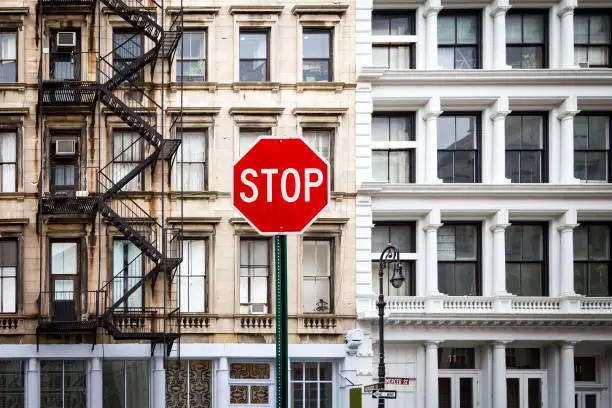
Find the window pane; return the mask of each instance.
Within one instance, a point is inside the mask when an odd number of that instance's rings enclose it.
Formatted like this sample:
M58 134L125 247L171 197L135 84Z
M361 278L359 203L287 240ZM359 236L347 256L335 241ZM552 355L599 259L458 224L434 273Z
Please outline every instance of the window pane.
M390 21L390 17L386 15L382 15L373 13L372 18L372 35L389 35L390 33L389 29Z
M589 132L589 116L576 116L574 119L574 149L587 149L588 144Z
M372 116L371 129L371 133L372 141L390 141L390 118L386 116Z
M103 408L125 408L125 376L124 361L104 360L103 363Z
M411 64L410 59L410 47L391 46L389 49L389 63L388 65L390 69L395 69L399 70L404 69L409 69Z
M469 408L473 407L473 379L468 377L469 378L460 378L459 391L460 394L459 399L459 406L462 407Z
M476 182L476 163L475 152L457 151L454 154L454 176L453 183L472 183Z
M0 240L0 266L17 266L17 240L9 239L11 240Z
M409 151L390 151L389 154L389 183L409 183L409 173L410 169L409 156Z
M541 379L537 378L528 378L528 408L541 408L542 404L542 396L541 398L542 390Z
M477 44L478 40L478 20L476 16L457 16L457 43L462 44Z
M303 55L304 59L330 58L330 32L313 31L305 30L303 34Z
M455 69L455 51L453 47L443 47L445 48L438 47L438 64L441 68L446 69Z
M584 260L588 259L588 233L589 227L585 225L579 225L578 227L574 228L573 233L574 257L575 260Z
M514 294L524 296L541 296L544 294L542 286L542 273L541 264L522 264L521 267L521 288L520 292Z
M445 183L450 183L454 182L454 152L448 152L438 151L437 158L438 173L438 177Z
M532 43L544 43L544 31L545 27L544 22L544 18L542 15L532 14L526 14L523 18L523 42L527 44Z
M575 381L586 381L595 382L597 369L596 364L596 357L574 357L575 375Z
M389 67L389 47L381 46L372 46L372 64L375 66L380 66Z
M16 82L17 74L17 69L16 71L17 66L16 62L4 62L0 64L0 82Z
M506 63L513 68L523 68L522 51L522 46L506 46Z
M588 279L587 283L588 291L588 296L609 296L609 275L608 264L596 264L592 263L588 265Z
M509 43L516 43L514 44L522 43L522 16L518 14L506 14L506 42Z
M574 42L577 44L587 44L589 35L588 30L589 32L589 17L586 15L574 15Z
M522 261L522 247L523 249L522 240L523 242L522 233L522 227L519 225L511 225L506 228L505 233L505 252L507 261Z
M144 408L149 406L148 398L149 394L149 368L148 361L129 361L125 361L126 367L125 375L126 377L126 408Z
M477 68L477 47L455 47L455 69L473 69Z
M254 144L260 136L270 136L272 131L268 128L263 128L261 129L240 129L239 136L239 153L242 157Z
M455 227L456 239L456 260L477 260L477 231L476 227L469 225L459 225Z
M580 180L587 180L586 165L586 152L578 152L574 151L574 177Z
M452 397L451 382L451 378L439 377L438 380L439 408L452 408Z
M462 296L472 296L477 295L476 278L476 265L473 263L457 263L455 266L455 289L454 293L448 293L449 295Z
M610 122L609 117L601 116L590 116L588 119L588 149L593 150L604 150L609 148L610 132Z
M591 225L588 229L589 233L588 240L588 252L590 260L610 260L610 230L608 226Z
M0 405L7 408L12 407L25 407L25 362L21 360L2 360L0 363Z
M521 398L519 378L506 378L507 394L507 408L521 408L520 402Z
M575 262L574 265L574 282L575 292L578 294L588 296L587 271L587 264Z
M267 81L267 60L245 60L247 61L240 60L240 81Z
M544 259L543 248L543 228L538 225L521 225L522 231L523 260L528 261L539 261Z
M506 149L521 149L521 140L522 136L521 132L522 124L522 116L511 115L506 117L505 122L505 143Z
M522 149L541 149L543 146L543 118L540 116L522 116Z
M592 46L588 48L588 63L592 66L609 66L609 46Z
M328 60L303 60L303 80L306 82L324 82L330 80L330 68Z
M390 117L390 134L389 141L410 141L414 140L411 117Z
M51 273L54 274L73 275L77 273L77 243L61 243L55 242L51 244L52 260L52 266Z
M378 253L383 251L386 247L390 239L390 226L382 225L375 225L372 229L371 248L371 252L375 252Z
M506 167L506 171L505 176L510 179L512 183L517 183L521 182L520 177L520 171L519 162L520 152L506 152L506 161L505 165Z
M373 150L372 153L372 167L373 177L375 181L387 182L389 181L388 160L388 151L383 151Z
M517 295L521 293L521 271L520 264L516 263L506 263L506 288L509 293Z
M406 225L395 225L390 227L391 233L391 242L402 252L413 252L415 251L413 242L412 238L413 230L412 226Z
M412 18L408 16L396 16L394 17L390 17L390 35L409 35L414 34L414 30L412 22Z
M450 149L454 148L455 144L455 116L440 116L437 121L437 143L438 149Z
M438 229L437 238L437 253L439 261L448 261L455 260L455 226L443 226Z
M455 44L455 16L438 16L438 26L437 24L438 33L437 31L438 44Z
M591 44L610 44L611 40L611 34L610 15L591 15L590 18L590 23L589 38Z
M539 183L543 181L542 179L541 152L526 152L524 151L520 153L520 176L519 183Z
M452 295L454 292L454 263L442 263L438 262L438 284L440 293Z
M242 32L240 35L240 59L267 59L267 33L249 33Z
M536 348L506 348L506 369L540 369L540 349Z
M204 61L177 61L177 82L182 80L186 82L204 81L206 76L205 67Z
M456 119L456 143L454 149L469 150L477 148L475 134L477 122L475 117L471 116L467 117L457 116Z
M607 181L607 171L608 167L607 154L606 152L586 152L585 155L585 162L586 176L587 180L592 181Z

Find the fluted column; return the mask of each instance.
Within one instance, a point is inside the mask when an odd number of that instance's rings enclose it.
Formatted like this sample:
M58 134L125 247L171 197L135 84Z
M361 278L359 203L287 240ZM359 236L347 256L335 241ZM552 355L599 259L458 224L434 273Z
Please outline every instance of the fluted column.
M493 278L492 287L494 296L502 296L507 294L506 282L505 259L505 230L510 225L508 221L508 212L506 208L498 211L494 217L490 229L493 234Z
M571 296L575 295L574 282L574 257L573 232L574 228L578 226L577 219L577 213L575 209L566 211L558 228L560 235L560 274L560 283L559 287L561 296Z
M559 396L560 408L574 408L574 395L575 391L574 372L574 342L566 342L560 345L560 382L559 386L560 394Z
M438 61L437 41L437 20L439 12L442 8L440 0L429 0L426 4L424 15L426 22L426 69L431 70L439 69Z
M493 375L493 406L496 408L507 408L506 367L506 346L505 342L495 342L493 345L492 367Z
M506 64L506 14L510 7L508 0L498 0L494 2L493 9L491 13L493 20L493 68L496 70L510 69L511 67Z
M505 169L505 123L507 115L510 114L508 97L500 97L494 105L492 113L490 117L493 124L492 157L493 159L491 163L492 170L491 181L494 184L505 184L510 182L510 180L506 178Z
M439 408L438 389L438 342L431 341L425 344L425 366L426 370L425 377L425 408Z
M442 112L440 109L440 101L439 97L431 97L425 109L423 117L426 124L426 141L425 164L425 175L424 180L425 184L434 184L441 183L441 181L438 177L437 168L437 121L439 116Z
M436 296L440 295L438 287L437 243L437 229L442 226L440 219L440 213L439 209L432 209L428 215L424 229L426 236L426 263L425 267L426 271L426 296Z
M559 12L561 37L561 68L566 69L575 68L574 53L574 10L577 5L575 0L562 0Z
M574 175L574 118L579 112L577 108L577 101L575 95L566 99L566 101L562 104L558 118L559 118L561 130L560 129L561 151L560 153L559 180L561 184L571 184L576 182Z

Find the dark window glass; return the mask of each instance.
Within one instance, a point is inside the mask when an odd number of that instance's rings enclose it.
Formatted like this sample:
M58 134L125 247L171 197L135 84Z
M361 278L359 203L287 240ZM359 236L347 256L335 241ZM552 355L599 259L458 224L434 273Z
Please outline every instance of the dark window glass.
M446 183L475 183L480 181L480 160L479 156L480 132L480 116L476 114L455 114L449 113L441 116L438 120L437 134L438 152L438 177Z
M547 270L546 266L547 252L546 245L547 241L546 226L541 224L513 224L506 229L506 285L508 292L520 296L547 296Z
M142 34L136 30L122 30L114 31L113 40L113 58L114 68L118 71L122 71L129 70L138 58L142 56ZM143 79L142 70L141 70L126 79L131 82L141 80Z
M520 402L521 398L520 389L520 378L506 378L507 392L507 408L521 408Z
M26 362L22 360L0 360L0 407L13 407L20 408L25 406L25 366Z
M79 360L41 360L40 375L41 388L40 403L41 408L87 408L87 390L86 381L87 375L85 361Z
M506 62L514 68L535 69L546 68L546 34L547 20L545 14L531 11L527 12L516 12L512 11L506 17Z
M414 148L401 148L401 145L389 146L388 149L379 144L372 152L372 168L373 176L376 181L391 183L410 183L414 181ZM415 140L414 113L378 113L372 116L372 125L371 132L373 142L406 142Z
M372 14L372 35L415 35L415 13L401 10L387 11L374 11Z
M610 289L610 279L609 275L611 258L610 253L610 242L611 232L609 224L602 224L584 223L574 229L574 284L576 293L587 296L609 296L612 292Z
M437 240L438 246L438 274L439 292L446 294L456 296L480 295L481 280L479 259L480 253L480 243L479 224L446 224L438 230Z
M182 36L176 52L177 66L177 81L194 82L201 82L205 81L207 77L206 66L207 44L206 43L206 31L185 31Z
M438 380L439 408L452 408L452 397L451 378L445 377L439 377Z
M137 132L129 131L115 130L113 133L113 182L117 183L125 177L129 176L130 172L138 166L142 161L144 157L144 152L142 138ZM122 189L122 191L142 191L142 186L143 174L140 174L129 181Z
M472 348L438 348L438 369L475 369L475 350Z
M480 50L480 13L476 12L440 12L438 19L438 64L442 67L448 69L473 69L480 68L479 54Z
M402 253L415 253L415 223L395 224L376 223L372 231L372 247L371 249L373 253L381 253L387 246L390 241Z
M541 408L542 404L542 383L541 379L537 378L528 378L528 408Z
M596 382L596 357L574 357L575 375L575 381L581 381Z
M506 369L541 369L540 360L540 348L506 348Z
M292 406L295 408L332 408L333 400L332 363L326 362L293 362L291 365L291 378L290 383L291 389L290 394L292 397Z
M415 261L411 260L410 261L401 261L403 275L405 279L404 283L398 288L393 287L390 280L393 275L393 265L383 270L383 292L384 296L416 296L416 282ZM375 290L379 291L379 273L380 263L374 259L372 261L372 279Z
M268 31L252 31L240 30L240 81L251 82L269 81L269 57L268 52L269 48L268 43L269 39L269 35Z
M474 406L473 403L473 378L468 377L464 377L459 379L459 408L471 408Z
M588 13L580 12L574 16L574 49L575 63L583 67L611 67L612 32L612 14L609 12Z
M610 168L609 156L610 148L610 124L612 116L595 114L591 115L585 114L574 117L574 173L575 177L583 181L589 182L593 181L598 182L609 182Z
M597 408L597 394L587 394L583 397L585 397L585 403L584 408Z
M74 31L60 30L63 36L67 36L70 40L73 34L76 40L75 46L58 46L57 40L58 30L51 30L49 38L49 78L57 80L80 80L81 70L80 31ZM4 45L3 43L0 47Z
M545 116L541 115L521 114L512 114L506 118L505 126L506 166L506 177L511 179L512 183L542 183L547 181L546 172L546 162L545 127L546 123Z
M306 82L319 82L332 81L333 73L333 38L332 31L327 29L304 29L303 34L303 80Z
M105 360L103 363L103 395L102 408L143 408L149 406L149 362L146 360Z

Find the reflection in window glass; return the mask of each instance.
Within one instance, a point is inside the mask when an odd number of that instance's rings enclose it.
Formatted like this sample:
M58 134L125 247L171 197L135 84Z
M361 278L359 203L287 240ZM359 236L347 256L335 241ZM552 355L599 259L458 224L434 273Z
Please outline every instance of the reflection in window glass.
M591 115L585 114L574 117L574 173L575 177L585 182L604 182L609 181L610 165L609 161L610 141L610 121L612 117L607 115Z
M438 18L438 64L442 67L448 69L475 69L480 67L479 56L479 42L480 18L478 14L468 12L459 14L454 12L441 12Z
M438 277L439 291L448 295L459 296L478 295L480 291L480 279L479 252L480 240L478 230L479 226L474 224L445 224L438 231L437 237L438 251Z

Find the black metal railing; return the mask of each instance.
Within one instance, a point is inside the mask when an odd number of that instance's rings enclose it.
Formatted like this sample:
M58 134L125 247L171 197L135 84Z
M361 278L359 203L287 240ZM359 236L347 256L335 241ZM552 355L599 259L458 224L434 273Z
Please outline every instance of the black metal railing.
M43 321L50 322L66 323L71 322L80 322L96 320L100 309L98 291L62 290L56 291L44 291L40 293L37 301L39 309L38 318Z

